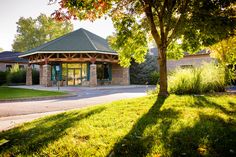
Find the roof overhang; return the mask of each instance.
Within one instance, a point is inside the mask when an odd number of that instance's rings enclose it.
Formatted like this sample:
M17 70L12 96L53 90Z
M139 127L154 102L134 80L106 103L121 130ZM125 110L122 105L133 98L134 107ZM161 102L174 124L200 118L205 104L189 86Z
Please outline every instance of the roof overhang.
M87 53L91 53L95 54L93 53L104 54L114 55L116 56L119 54L110 52L96 51L37 51L35 52L29 53L21 55L18 57L22 58L36 54L49 54L53 53L57 54L58 52L58 54L69 53L79 53L77 54L83 53L83 54Z
M24 62L16 61L12 61L8 60L10 61L6 60L4 61L0 61L0 63L13 63L24 64L28 64L28 62Z

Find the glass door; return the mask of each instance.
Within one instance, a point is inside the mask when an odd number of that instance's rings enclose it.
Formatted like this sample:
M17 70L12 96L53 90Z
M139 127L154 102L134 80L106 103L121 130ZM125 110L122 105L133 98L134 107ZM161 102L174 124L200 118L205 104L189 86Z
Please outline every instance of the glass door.
M82 81L81 70L80 68L69 68L68 71L68 85L70 86L81 85Z
M83 80L87 80L87 73L88 69L87 67L87 63L63 63L62 66L62 76L63 80L65 80L66 81L68 86L72 86L81 85Z
M74 84L74 69L68 69L68 80L67 78L68 84L69 86L73 86Z
M82 81L81 78L82 80L81 73L81 69L74 69L75 79L75 84L73 85L81 85Z

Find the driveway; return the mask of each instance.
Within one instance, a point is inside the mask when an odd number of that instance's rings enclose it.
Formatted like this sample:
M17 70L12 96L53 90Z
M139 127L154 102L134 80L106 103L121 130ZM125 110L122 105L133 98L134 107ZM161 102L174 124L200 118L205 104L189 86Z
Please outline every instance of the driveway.
M73 109L78 109L99 104L101 104L123 99L136 97L145 96L147 88L144 86L128 86L124 87L120 87L98 88L85 88L73 87L63 88L62 90L71 92L76 93L77 96L57 99L49 100L36 101L32 101L14 102L0 103L0 131L8 129L13 127L17 124L29 121L46 115L53 114ZM30 88L45 89L38 87L34 86ZM56 90L56 88L50 88L52 90ZM153 87L149 87L149 90L154 88ZM21 87L24 88L26 87Z

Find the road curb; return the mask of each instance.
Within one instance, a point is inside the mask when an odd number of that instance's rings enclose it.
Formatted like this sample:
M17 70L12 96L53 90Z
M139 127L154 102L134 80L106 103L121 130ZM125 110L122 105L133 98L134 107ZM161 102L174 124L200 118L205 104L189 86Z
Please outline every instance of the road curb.
M74 93L70 93L65 95L51 96L37 97L25 98L9 99L0 100L0 103L13 102L17 102L32 101L39 101L44 100L59 99L61 98L74 97L78 95Z

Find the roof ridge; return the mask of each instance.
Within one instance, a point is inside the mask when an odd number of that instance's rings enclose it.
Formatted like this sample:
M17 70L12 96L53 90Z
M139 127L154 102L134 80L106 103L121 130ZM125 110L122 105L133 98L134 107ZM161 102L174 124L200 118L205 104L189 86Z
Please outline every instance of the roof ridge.
M88 39L93 47L96 49L94 50L99 50L97 48L88 35L85 29L82 28L81 27L82 31Z
M41 49L45 48L57 41L59 41L63 39L73 33L80 30L81 29L83 28L81 28L76 30L75 30L69 33L63 35L57 38L47 42L43 44L38 46L38 47L34 48L35 49L39 48L41 46L43 46L39 49ZM28 51L33 50L31 49L26 52L28 53L29 52L30 54L31 52ZM39 51L41 50L36 50Z

